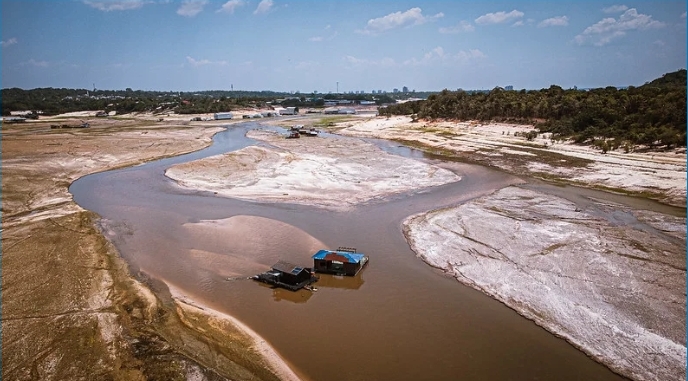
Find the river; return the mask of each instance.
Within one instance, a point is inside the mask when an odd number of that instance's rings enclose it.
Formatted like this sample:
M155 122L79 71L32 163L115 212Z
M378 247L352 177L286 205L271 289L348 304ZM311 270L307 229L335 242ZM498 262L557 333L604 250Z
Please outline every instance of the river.
M401 232L401 221L412 214L461 203L523 181L515 177L486 167L457 163L446 164L463 179L419 194L397 196L345 212L328 211L302 205L259 203L219 197L211 193L184 190L164 176L164 170L172 165L239 149L256 142L244 136L247 129L259 126L255 123L245 123L228 128L214 136L212 146L197 152L129 168L84 176L69 188L77 204L100 215L109 237L129 264L133 273L156 279L183 291L187 296L240 319L267 340L298 373L313 380L619 380L624 379L499 302L460 283L425 264L410 249ZM355 278L323 276L315 293L304 290L295 293L270 287L245 279L260 268L267 269L274 257L309 266L314 244L326 247L351 246L370 256L370 264ZM198 222L210 220L224 221L226 236L208 235ZM380 147L399 155L422 158L422 152L379 141Z

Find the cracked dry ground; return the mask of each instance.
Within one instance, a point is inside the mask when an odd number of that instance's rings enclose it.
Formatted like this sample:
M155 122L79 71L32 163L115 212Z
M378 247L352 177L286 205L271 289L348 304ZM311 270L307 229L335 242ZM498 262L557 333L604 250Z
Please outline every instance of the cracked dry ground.
M160 300L147 288L130 276L126 265L96 227L98 216L83 210L71 201L68 185L80 176L112 168L133 165L155 158L197 150L209 144L211 136L217 129L170 126L142 126L133 121L109 121L105 124L92 123L93 128L75 131L52 131L47 123L28 123L22 126L2 126L2 228L2 378L8 380L143 380L147 379L178 380L190 378L204 379L278 380L253 349L251 340L231 324L169 300Z
M583 208L565 199L516 187L509 187L461 206L414 216L405 222L404 230L415 252L431 265L443 269L460 281L494 297L555 334L564 338L616 372L636 380L684 380L686 373L685 291L686 287L685 218L595 201Z

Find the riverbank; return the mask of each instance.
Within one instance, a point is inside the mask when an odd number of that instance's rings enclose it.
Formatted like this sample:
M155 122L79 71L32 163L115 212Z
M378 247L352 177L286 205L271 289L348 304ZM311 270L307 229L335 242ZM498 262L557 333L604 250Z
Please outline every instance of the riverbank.
M222 196L264 201L275 201L317 206L334 210L346 210L364 203L371 202L396 194L419 191L424 188L459 181L460 177L448 170L422 162L385 153L373 145L357 139L317 138L286 139L283 133L252 129L246 136L267 143L271 146L253 146L229 153L170 167L165 174L185 187L197 190L210 191Z
M50 129L53 123L80 124L82 115L66 115L13 125L2 125L3 164L2 189L3 306L2 325L3 364L2 377L9 379L215 379L219 377L248 380L294 379L277 357L265 356L264 343L254 335L247 335L244 327L225 317L211 316L198 309L188 308L178 300L163 300L151 292L145 279L135 280L107 238L109 232L101 230L98 216L82 209L73 202L68 187L77 178L91 173L136 165L148 161L195 151L207 146L220 127L204 127L137 119L133 117L87 119L91 127L82 129Z
M95 225L98 218L74 205L67 188L73 180L85 174L196 150L209 144L209 137L218 129L205 122L161 122L125 117L95 122L90 129L50 130L48 121L3 127L3 268L4 281L3 348L5 352L3 376L18 379L35 371L42 378L87 378L94 375L135 378L143 374L156 374L165 379L227 373L238 379L285 377L271 367L244 333L228 320L217 321L209 309L177 294L168 300L149 292L147 282L134 281ZM484 271L485 277L459 279L497 298L519 302L510 306L533 320L548 307L528 292L530 283L517 280L541 275L523 271L533 258L552 260L546 265L560 272L537 283L564 300L554 311L567 310L567 303L594 309L600 301L617 307L605 311L604 319L594 320L595 330L577 324L570 332L549 327L613 369L636 379L665 368L685 376L685 355L682 363L677 361L675 344L660 344L652 354L646 344L668 340L685 348L685 332L676 329L685 318L685 259L671 239L636 239L639 245L626 243L648 226L685 244L685 221L613 205L602 208L620 221L607 222L584 207L578 213L563 199L551 200L542 193L532 197L521 188L513 188L518 196L498 192L494 196L515 208L497 203L489 196L463 205L481 209L487 225L481 227L483 234L501 238L499 242L468 234L454 225L439 225L434 214L427 214L428 224L407 223L407 234L430 234L411 243L415 251L432 265L431 249L439 242L474 239L479 250L489 246L510 253L499 245L521 247L528 253L537 253L518 266L495 265L499 279L514 279L511 294L504 294L499 282L490 282L495 273ZM250 136L267 144L169 169L179 182L227 196L274 202L288 202L339 210L396 197L460 179L458 175L431 164L387 155L369 144L320 137L288 140L279 134L259 130ZM516 148L499 148L499 159L525 171L541 151L529 152ZM455 266L463 258L462 245L442 247L443 256L434 264L458 277ZM442 142L443 132L410 130L396 126L408 135L393 138L414 144ZM343 130L360 128L361 123L381 123L387 119L339 118L329 128L354 135L366 133ZM561 241L584 255L590 249L594 255L586 266L575 267L556 244ZM652 358L626 364L618 357L638 349ZM577 246L565 237L604 244L604 252ZM578 335L587 341L586 330L599 332L586 347L576 342ZM526 247L522 239L550 242L549 246ZM565 235L547 229L567 222ZM581 158L552 156L578 166ZM578 299L572 298L588 283L595 285ZM590 317L584 314L568 316L576 324ZM548 312L551 322L566 322L560 315ZM651 266L655 278L645 277L644 266ZM459 220L468 214L464 208L451 217ZM608 347L618 342L623 344L621 353ZM476 161L495 166L480 153ZM663 171L647 171L647 176L664 176ZM322 120L304 118L307 123L322 124ZM624 220L629 213L641 224ZM576 274L580 283L565 283ZM446 146L426 149L444 153ZM668 278L662 278L665 266L670 266ZM594 173L597 167L585 165L584 169ZM501 228L511 229L512 235L505 235ZM491 262L485 260L476 265L476 269ZM538 209L541 203L554 209ZM546 164L550 156L542 154Z
M614 371L635 380L684 380L686 375L685 291L686 279L684 248L686 241L685 219L597 201L581 206L562 198L516 187L507 187L493 194L457 207L413 216L404 222L404 233L416 254L431 266L441 269L463 283L490 295L551 332L565 339Z
M519 187L512 187L454 208L414 216L403 224L410 246L426 262L449 273L458 280L497 299L619 373L636 380L665 379L678 380L685 377L685 219L589 199L580 205L560 197ZM430 164L421 171L407 171L406 159L390 167L381 151L365 149L361 142L329 138L284 139L286 135L258 130L249 136L269 144L173 167L166 174L187 187L258 201L298 203L340 209L452 181L451 177L434 178L440 171ZM412 143L432 151L488 164L519 174L533 174L530 169L554 168L543 177L571 183L585 180L589 187L598 188L595 179L604 178L601 187L641 195L651 191L654 198L685 204L685 164L675 158L686 154L635 154L621 158L567 145L553 154L545 148L529 149L512 142L491 143L490 135L497 135L497 129L528 127L491 126L473 131L469 141L446 143L446 130L416 130L380 118L367 120L353 117L328 128L346 135L379 137ZM633 177L636 169L648 181L642 184L622 182ZM377 186L376 179L385 184L395 178L404 179L388 187ZM465 150L449 152L447 146L460 146ZM483 156L490 143L492 155ZM309 118L298 122L313 123Z
M628 153L622 147L605 153L592 147L579 145L564 141L552 141L550 134L540 134L532 140L528 141L524 134L533 130L533 126L496 123L483 124L476 122L420 121L413 123L410 117L399 116L388 118L354 118L337 123L328 129L347 136L370 137L400 141L426 151L498 168L511 173L625 194L649 198L671 205L686 207L686 148L682 148L665 151L649 151L639 147Z

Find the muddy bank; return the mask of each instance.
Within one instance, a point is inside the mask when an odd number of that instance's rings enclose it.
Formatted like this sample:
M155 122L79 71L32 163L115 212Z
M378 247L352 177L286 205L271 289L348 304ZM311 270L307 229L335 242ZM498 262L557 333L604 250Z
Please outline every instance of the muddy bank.
M633 210L617 205L595 202L584 210L562 198L509 186L493 194L457 207L413 216L404 222L404 233L416 254L429 264L445 271L461 282L488 294L557 335L561 336L618 373L636 380L683 380L686 376L686 301L685 219L652 212Z
M277 201L318 206L331 209L343 210L393 194L418 191L424 188L459 181L460 177L448 170L422 162L385 153L373 145L357 139L317 138L286 139L284 134L269 131L251 130L247 136L270 144L270 146L251 146L238 151L173 166L166 171L166 175L185 187L205 191L211 191L223 196L263 201Z
M413 249L429 264L447 271L461 281L494 297L555 334L564 338L616 372L638 380L682 378L685 374L685 262L685 220L671 216L595 201L584 211L565 199L519 188L507 188L495 194L456 208L417 216L405 223L405 231ZM173 167L166 173L183 185L234 197L344 208L397 192L407 192L435 184L438 169L407 164L403 158L397 166L379 159L379 152L367 149L362 142L324 138L284 139L284 135L257 131L250 136L269 144ZM592 159L575 156L555 156L502 147L502 151L525 158L510 164L532 166L557 160L568 160L569 169L589 171L588 180L605 176L605 170L620 170L603 161L591 166ZM632 176L634 168L650 167L656 184L668 176L657 168L663 163L632 162L630 155L622 165L623 176ZM669 198L681 188L676 182L680 165L669 162ZM385 188L376 186L375 179L388 182L397 175L404 179ZM443 136L426 132L421 138L428 143L441 141Z
M627 153L622 147L605 153L592 147L573 144L567 141L552 140L550 134L539 134L535 139L528 141L525 136L526 132L533 130L533 126L494 123L431 121L412 123L410 117L372 118L362 118L341 122L332 128L342 135L372 137L401 141L424 150L496 167L511 173L599 189L651 198L672 205L686 207L686 147L665 151L645 151L640 146Z
M202 128L160 124L152 125L127 119L91 120L91 128L67 131L50 129L50 121L2 127L3 162L2 191L3 230L2 235L2 305L3 378L17 380L40 379L218 379L275 380L283 376L274 362L268 362L256 340L231 321L190 308L173 299L162 301L144 284L131 277L125 264L97 227L98 216L85 211L72 202L68 187L72 181L89 173L138 164L146 161L197 150L210 144L210 138L219 128Z

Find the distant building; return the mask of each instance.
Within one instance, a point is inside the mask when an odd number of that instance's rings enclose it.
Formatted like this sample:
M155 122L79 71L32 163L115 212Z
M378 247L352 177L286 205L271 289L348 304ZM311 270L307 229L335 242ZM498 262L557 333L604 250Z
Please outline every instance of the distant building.
M394 88L393 91L393 93L398 93L399 91L399 89L398 88Z
M214 113L214 119L217 120L231 119L233 118L233 114L230 112L222 112L218 113Z
M279 114L282 115L297 115L298 113L298 109L295 107L287 107L279 111Z
M405 94L406 93L408 92L408 88L407 86L403 86L402 90Z
M511 91L513 90L513 86L512 85L508 85L504 87L504 90Z

